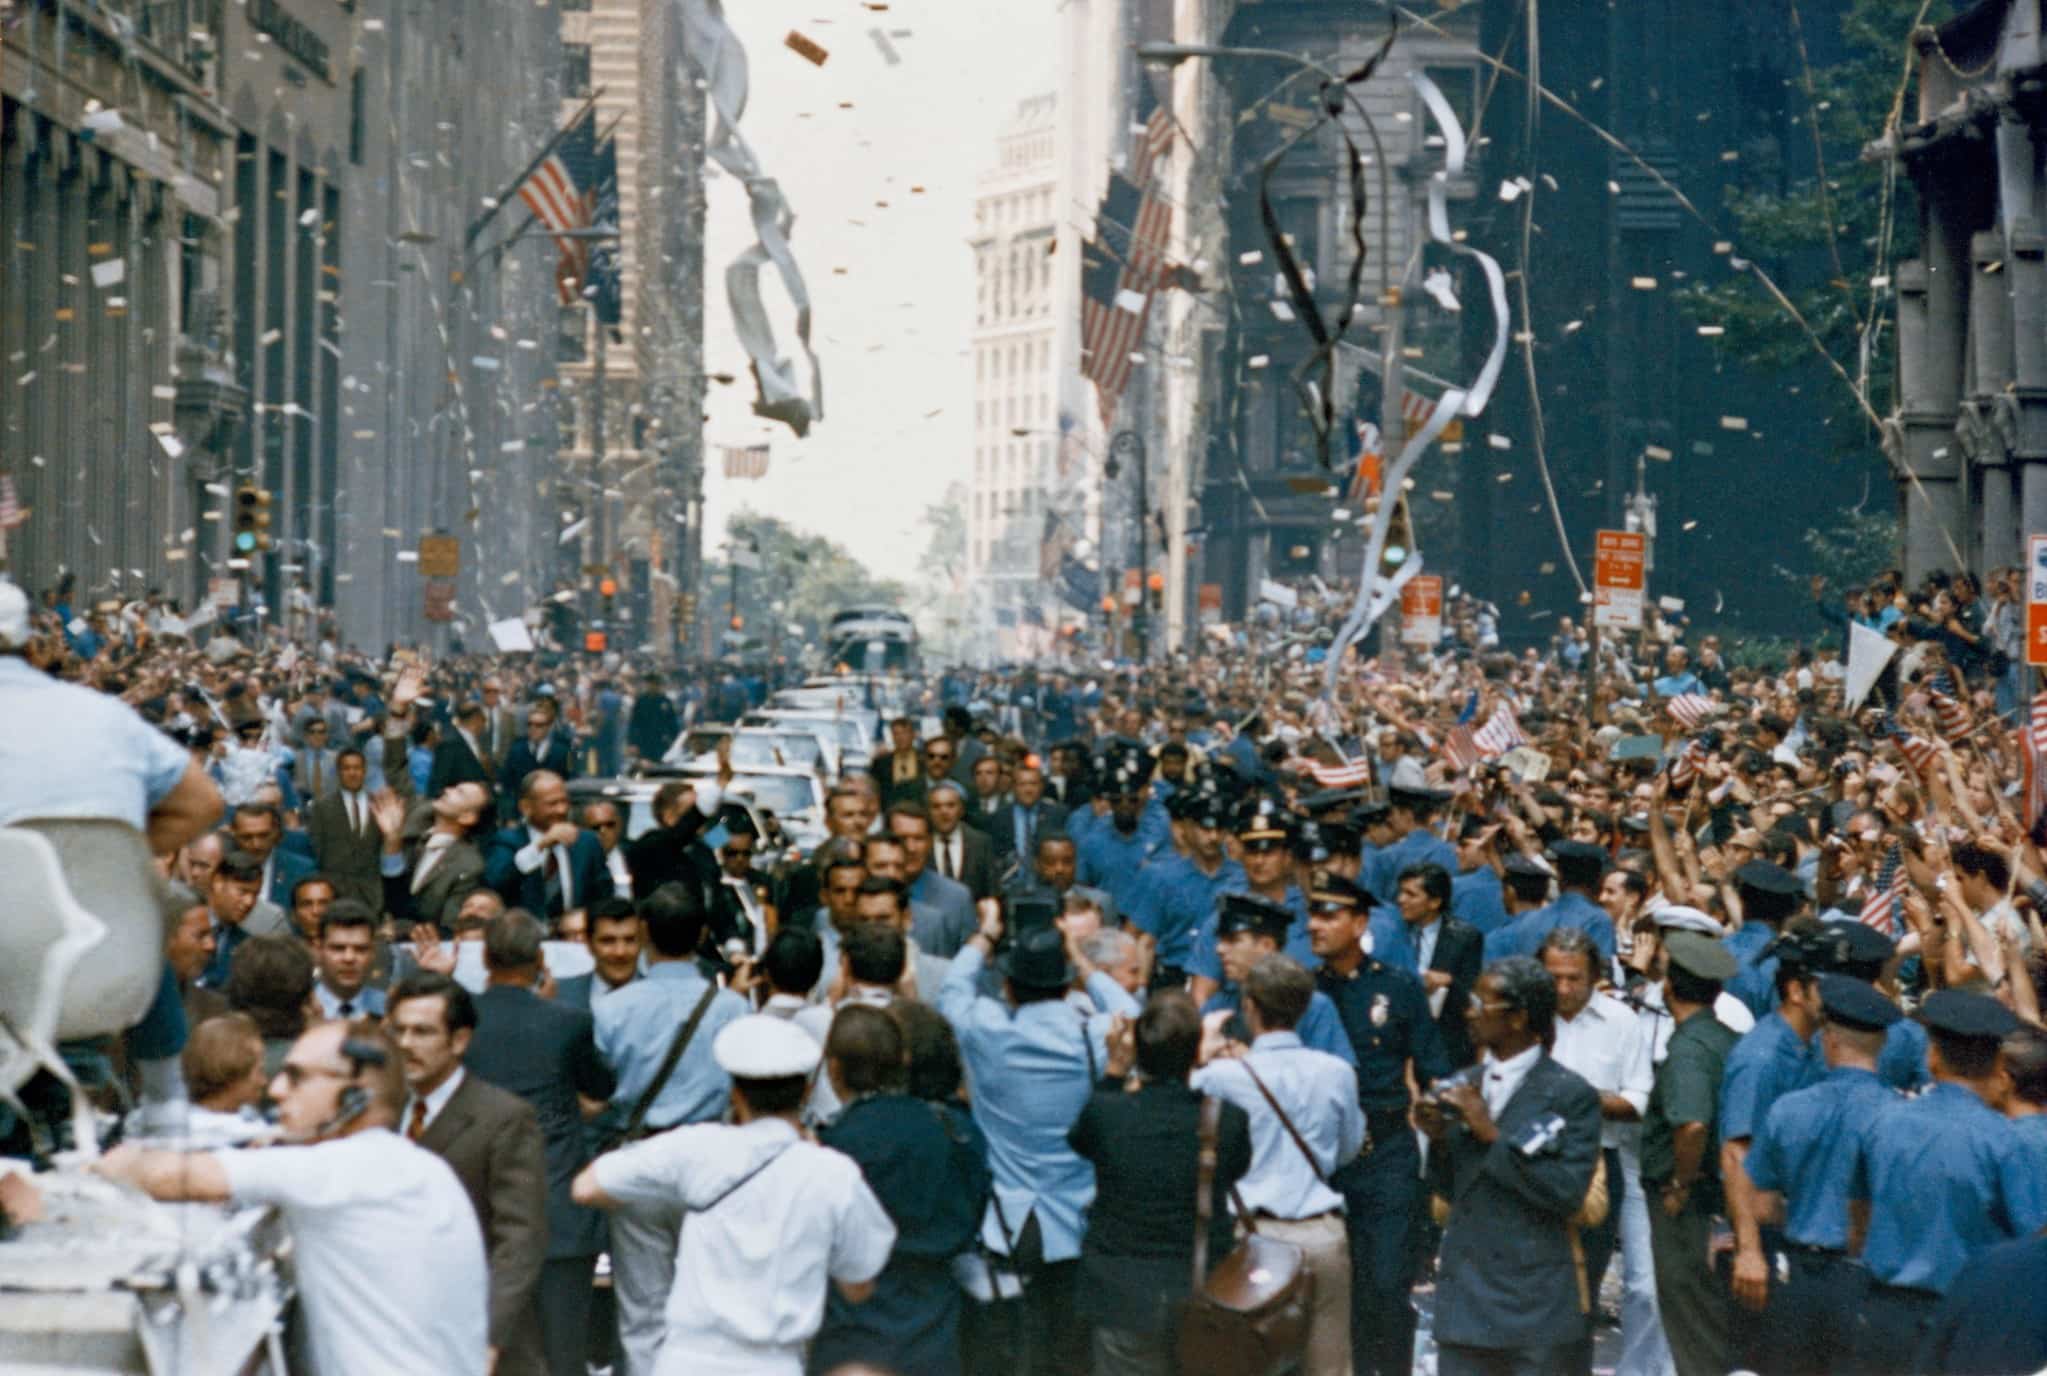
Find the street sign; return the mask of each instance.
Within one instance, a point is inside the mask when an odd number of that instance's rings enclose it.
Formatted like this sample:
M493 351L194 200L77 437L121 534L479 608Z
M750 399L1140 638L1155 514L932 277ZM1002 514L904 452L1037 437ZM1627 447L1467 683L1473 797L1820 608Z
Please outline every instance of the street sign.
M214 577L209 582L208 600L217 608L231 607L241 605L241 580L233 577Z
M424 585L424 617L428 622L447 623L454 621L455 582L450 578L429 578Z
M1442 605L1443 587L1441 576L1422 574L1412 578L1401 590L1401 610L1400 643L1425 647L1433 647L1442 639Z
M2047 666L2047 535L2036 534L2028 536L2028 559L2026 625L2027 642L2026 663L2030 666Z
M1643 624L1643 600L1645 581L1646 535L1639 532L1600 530L1596 536L1594 625L1603 628L1640 629Z
M418 552L418 565L421 576L431 579L455 579L460 573L460 542L458 537L445 535L421 536Z
M1220 624L1222 619L1223 601L1223 591L1221 583L1204 583L1198 586L1197 599L1199 624L1204 626Z

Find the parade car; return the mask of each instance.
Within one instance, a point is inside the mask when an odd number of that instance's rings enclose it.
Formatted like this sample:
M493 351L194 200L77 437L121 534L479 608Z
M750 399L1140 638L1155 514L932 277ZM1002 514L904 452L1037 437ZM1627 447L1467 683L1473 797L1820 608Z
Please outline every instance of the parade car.
M845 770L866 770L872 758L874 734L871 719L878 720L875 714L853 709L834 714L812 710L771 707L746 713L741 722L742 732L756 727L776 731L801 731L814 733L830 744L833 759L832 778L839 778Z
M736 769L716 818L705 834L712 837L738 824L741 817L761 839L755 864L770 871L791 851L807 853L826 838L824 823L824 785L813 771L802 767L753 766ZM626 811L625 839L634 839L656 827L652 803L662 785L674 779L713 780L718 770L714 759L706 763L693 762L680 766L657 766L631 778L586 778L569 781L568 792L574 805L603 800L620 804Z
M773 720L758 724L746 722L739 729L719 734L706 749L691 750L695 733L681 737L663 758L663 766L716 770L716 750L723 740L730 737L730 760L736 768L803 766L818 771L828 783L839 779L842 767L840 733L810 720Z

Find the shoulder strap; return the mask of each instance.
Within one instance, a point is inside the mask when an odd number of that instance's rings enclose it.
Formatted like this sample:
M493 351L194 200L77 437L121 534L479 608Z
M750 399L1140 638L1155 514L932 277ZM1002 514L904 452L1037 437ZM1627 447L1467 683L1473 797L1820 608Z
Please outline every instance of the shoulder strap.
M1313 1151L1295 1126L1286 1112L1255 1070L1247 1056L1239 1060L1256 1087L1273 1110L1318 1179L1327 1185L1327 1179Z
M669 1045L663 1061L652 1080L634 1105L624 1131L628 1140L637 1134L653 1104L675 1070L682 1055L693 1038L709 1007L719 990L715 983L710 983L689 1017Z
M788 1143L774 1152L727 1187L708 1203L689 1212L701 1215L710 1212L780 1158L795 1143Z

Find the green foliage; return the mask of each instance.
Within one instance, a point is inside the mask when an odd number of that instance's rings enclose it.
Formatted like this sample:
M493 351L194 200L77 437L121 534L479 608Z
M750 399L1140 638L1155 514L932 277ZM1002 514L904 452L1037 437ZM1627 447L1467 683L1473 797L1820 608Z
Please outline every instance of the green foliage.
M1809 553L1813 573L1825 577L1834 594L1847 587L1860 586L1882 570L1898 563L1901 524L1894 512L1850 510L1830 527L1808 529L1802 538Z
M907 594L900 583L878 578L839 544L814 534L799 531L775 517L742 510L728 523L732 539L758 549L761 568L738 570L738 607L749 639L768 646L778 643L785 656L796 649L788 627L792 624L802 627L805 641L815 642L832 613L856 603L900 605ZM729 564L715 563L705 597L718 599L720 625L731 585Z
M948 486L942 500L925 508L921 521L927 532L927 543L918 565L919 580L912 610L918 619L927 657L941 660L958 658L970 628L967 624L970 608L966 578L968 565L967 516L970 497L966 484L956 482Z
M1894 292L1885 279L1918 251L1917 217L1911 184L1898 168L1860 158L1863 146L1884 132L1904 73L1909 34L1924 5L1924 23L1939 23L1950 6L1943 0L1849 0L1840 22L1847 58L1812 72L1811 104L1807 102L1795 49L1789 50L1791 129L1784 145L1763 144L1743 149L1743 182L1730 189L1727 201L1736 254L1754 259L1779 284L1825 348L1851 378L1867 374L1869 406L1880 416L1891 409L1895 380ZM1717 285L1699 284L1683 294L1684 307L1701 323L1723 326L1727 354L1758 372L1815 376L1813 343L1751 274L1737 270ZM1836 454L1867 457L1875 451L1876 435L1850 389L1829 373L1810 392L1823 409ZM1825 167L1822 178L1811 137L1816 126ZM1907 89L1903 108L1909 117L1916 97Z

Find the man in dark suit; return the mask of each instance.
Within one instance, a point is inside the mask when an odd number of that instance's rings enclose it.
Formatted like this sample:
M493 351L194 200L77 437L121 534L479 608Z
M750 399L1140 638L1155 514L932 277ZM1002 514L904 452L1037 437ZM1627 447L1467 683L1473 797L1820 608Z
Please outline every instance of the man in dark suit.
M477 1024L476 1006L467 991L448 976L419 972L391 988L386 1025L398 1047L409 1094L400 1128L410 1140L445 1159L469 1195L484 1237L490 1278L489 1341L499 1376L544 1376L535 1297L548 1248L547 1171L544 1139L533 1107L517 1096L465 1071L462 1063Z
M426 791L428 797L440 797L451 785L474 782L494 788L499 772L481 741L486 722L486 710L481 704L472 701L462 705L456 713L453 730L444 734L435 749Z
M285 839L283 813L274 803L252 801L237 808L229 828L235 846L258 862L262 869L263 878L260 897L282 908L289 908L293 887L317 870L312 857L282 843Z
M485 850L484 885L498 892L508 907L519 907L552 920L571 908L582 907L613 894L614 888L599 837L569 822L569 800L563 777L551 770L536 770L524 776L518 802L521 822L493 834Z
M383 898L379 862L383 847L367 785L368 767L364 753L352 747L339 752L335 764L336 788L312 804L307 820L307 829L321 873L331 880L339 896L354 899L375 912L382 910Z
M1574 1256L1574 1227L1600 1157L1600 1097L1588 1083L1547 1055L1556 1011L1556 986L1546 970L1530 958L1512 957L1487 966L1467 1005L1472 1043L1486 1054L1481 1073L1444 1080L1415 1110L1416 1123L1436 1143L1439 1190L1451 1204L1441 1252L1435 1319L1441 1376L1506 1376L1510 1373L1561 1373L1569 1370L1590 1323L1592 1292Z
M926 801L931 825L931 866L944 876L965 886L975 901L996 895L998 873L993 844L986 834L965 823L966 801L963 790L949 779L930 785Z
M1011 799L993 814L986 829L994 848L998 871L1018 863L1018 857L1035 857L1038 835L1064 832L1069 813L1066 807L1045 796L1045 778L1037 766L1026 764L1016 768Z
M513 708L504 702L502 683L494 678L485 680L479 687L484 713L477 736L478 742L494 770L502 770L513 743L519 736L520 718Z
M681 882L703 895L716 883L718 867L708 847L698 840L716 809L703 806L714 794L712 790L699 790L690 780L669 780L656 791L651 806L658 826L625 843L626 863L632 878L632 898L643 899L668 882Z
M915 724L909 717L897 717L889 723L890 749L877 754L871 762L870 771L879 792L881 808L885 809L900 798L922 800L924 784L922 757L916 741Z
M574 743L568 731L558 729L559 708L551 698L538 698L528 707L526 716L527 734L512 744L500 777L501 798L508 803L521 796L525 779L537 771L549 771L565 779L574 775Z
M602 1214L573 1205L569 1188L590 1155L584 1130L585 1104L600 1110L615 1090L615 1077L596 1052L591 1014L536 995L534 989L543 971L543 928L529 913L507 912L492 920L485 932L484 957L490 985L475 1000L478 1025L463 1060L468 1071L529 1103L537 1115L546 1150L548 1242L538 1290L539 1319L550 1376L585 1376L593 1268L607 1238Z
M1417 972L1432 1003L1447 1059L1453 1070L1472 1063L1478 1053L1470 1039L1465 1014L1471 990L1475 987L1483 968L1483 936L1476 929L1448 915L1453 888L1451 875L1439 865L1424 862L1401 872L1396 904L1417 955ZM1437 991L1446 991L1439 1001Z
M472 782L453 786L432 801L409 810L394 794L380 795L373 805L373 819L380 835L382 855L402 857L397 873L382 876L381 906L404 932L416 923L428 923L450 932L462 903L484 881L484 858L472 835L495 807L487 785Z

